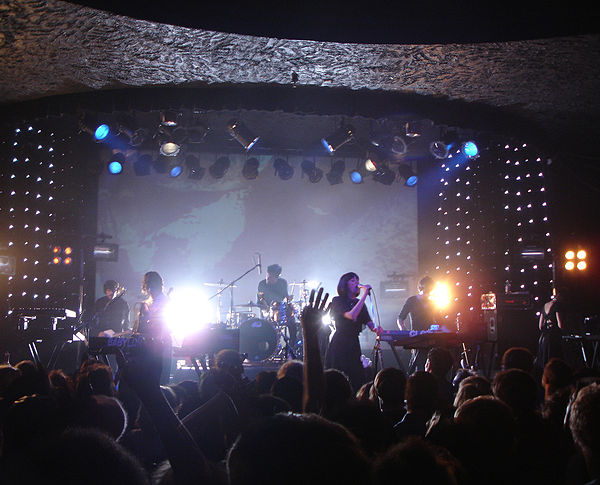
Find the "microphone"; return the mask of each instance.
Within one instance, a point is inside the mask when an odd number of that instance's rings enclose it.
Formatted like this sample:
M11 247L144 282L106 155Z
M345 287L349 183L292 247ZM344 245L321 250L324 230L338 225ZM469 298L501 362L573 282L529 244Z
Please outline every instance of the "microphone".
M257 255L257 262L258 274L261 275L262 273L261 255L260 253L256 253Z
M361 288L366 288L366 285L360 284L358 284L358 287ZM368 294L372 293L371 292L371 288L370 287L367 293Z

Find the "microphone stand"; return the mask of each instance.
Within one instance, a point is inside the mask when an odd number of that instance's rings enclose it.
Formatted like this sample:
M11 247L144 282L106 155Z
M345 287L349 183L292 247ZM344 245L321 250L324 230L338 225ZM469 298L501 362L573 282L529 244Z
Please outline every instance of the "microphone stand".
M240 280L260 266L261 265L257 263L251 268L245 272L240 276L229 283L222 288L213 295L208 298L209 301L216 297L220 297L225 290L231 287L231 311L233 311L233 286Z

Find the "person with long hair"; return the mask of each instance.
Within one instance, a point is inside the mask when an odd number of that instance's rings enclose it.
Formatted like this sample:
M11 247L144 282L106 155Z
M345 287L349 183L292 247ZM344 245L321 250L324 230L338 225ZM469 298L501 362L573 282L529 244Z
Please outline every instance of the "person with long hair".
M377 334L379 327L375 326L365 305L365 301L371 289L371 285L361 285L357 273L350 272L345 274L340 278L337 288L338 296L334 297L331 303L330 310L331 317L335 324L335 331L326 354L326 367L340 370L348 376L354 390L357 391L365 381L365 373L361 361L361 350L358 336L365 326Z

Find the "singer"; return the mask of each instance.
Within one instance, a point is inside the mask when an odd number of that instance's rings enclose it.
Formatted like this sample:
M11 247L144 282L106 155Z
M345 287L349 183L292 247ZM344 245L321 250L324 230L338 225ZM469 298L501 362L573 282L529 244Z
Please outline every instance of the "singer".
M371 285L360 285L359 277L356 273L350 272L341 276L337 286L338 296L333 298L330 309L330 313L336 329L328 348L325 361L326 367L340 370L348 376L355 393L365 381L365 372L361 362L361 350L358 336L363 329L363 325L368 327L372 331L377 333L378 329L373 322L365 305L365 301L371 290Z

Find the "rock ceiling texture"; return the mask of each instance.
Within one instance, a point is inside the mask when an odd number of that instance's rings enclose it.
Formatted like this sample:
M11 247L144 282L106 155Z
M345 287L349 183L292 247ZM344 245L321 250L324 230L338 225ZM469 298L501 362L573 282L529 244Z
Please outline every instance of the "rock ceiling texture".
M217 86L291 86L293 73L298 89L341 89L358 96L365 92L405 95L417 99L460 103L485 107L490 116L513 115L541 129L550 141L573 135L580 143L593 142L600 126L600 36L595 34L534 40L468 44L401 45L397 44L358 44L269 38L225 33L181 27L139 20L56 0L3 0L0 7L0 103L12 107L49 97L102 92L115 89L160 87L205 89Z

